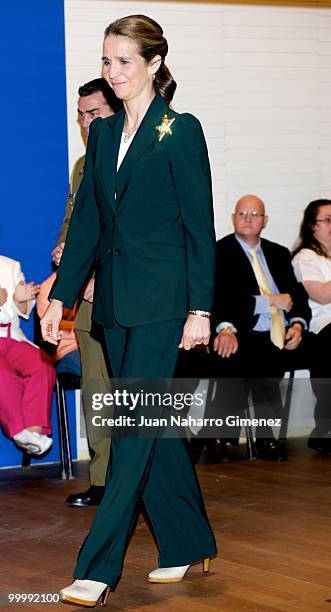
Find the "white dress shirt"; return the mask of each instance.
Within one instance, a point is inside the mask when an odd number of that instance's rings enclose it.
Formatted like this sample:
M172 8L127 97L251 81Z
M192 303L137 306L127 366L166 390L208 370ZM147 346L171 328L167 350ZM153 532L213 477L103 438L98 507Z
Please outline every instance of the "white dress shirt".
M295 273L298 281L303 283L307 281L317 281L322 283L331 282L331 259L317 254L316 252L308 248L304 248L297 253L292 261ZM309 299L309 303L312 313L312 317L309 328L311 332L317 334L327 325L331 322L331 302L325 304L321 304L313 300Z
M133 140L136 133L136 131L131 134L129 138L126 138L129 136L123 132L122 133L121 139L118 156L117 167L117 171L118 171L125 156Z

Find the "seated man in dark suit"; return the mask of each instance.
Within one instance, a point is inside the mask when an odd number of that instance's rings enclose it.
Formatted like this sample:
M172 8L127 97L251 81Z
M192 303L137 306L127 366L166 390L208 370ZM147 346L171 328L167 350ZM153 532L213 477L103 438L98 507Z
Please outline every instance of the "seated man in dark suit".
M297 282L292 268L290 252L284 247L259 237L268 223L264 204L257 196L247 195L238 201L232 217L235 232L217 242L217 267L215 287L215 303L214 312L217 324L214 345L215 354L219 355L219 377L233 377L244 378L247 392L252 391L256 419L282 418L282 405L278 381L282 378L290 363L295 365L294 357L298 355L303 333L311 317L306 294L301 284ZM257 429L257 449L260 455L267 459L279 461L287 459L286 454L280 443L274 438L272 428L264 423Z

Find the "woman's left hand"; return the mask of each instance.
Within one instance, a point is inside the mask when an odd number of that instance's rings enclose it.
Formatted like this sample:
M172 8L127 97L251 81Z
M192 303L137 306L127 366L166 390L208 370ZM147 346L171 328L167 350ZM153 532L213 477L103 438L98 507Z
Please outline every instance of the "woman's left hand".
M189 314L186 321L184 326L182 338L179 347L188 350L192 349L196 346L201 344L208 345L210 336L210 323L209 318L197 315Z

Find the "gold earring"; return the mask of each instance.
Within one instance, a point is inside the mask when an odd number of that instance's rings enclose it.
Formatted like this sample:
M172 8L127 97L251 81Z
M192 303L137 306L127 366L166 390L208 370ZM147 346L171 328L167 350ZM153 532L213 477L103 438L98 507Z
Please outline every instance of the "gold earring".
M153 81L154 81L156 77L155 76L155 72L152 76Z

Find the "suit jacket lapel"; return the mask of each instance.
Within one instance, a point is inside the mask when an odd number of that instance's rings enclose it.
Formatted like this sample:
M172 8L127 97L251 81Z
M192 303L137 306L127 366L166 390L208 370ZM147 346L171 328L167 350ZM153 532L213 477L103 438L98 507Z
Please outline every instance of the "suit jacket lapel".
M130 180L132 170L136 162L140 159L144 152L157 138L156 126L162 122L162 118L165 113L169 112L169 108L163 98L157 93L151 103L139 127L116 175L116 198L117 206L119 206ZM116 163L117 165L118 148L116 154ZM121 133L118 138L121 139Z
M110 130L109 141L107 137L106 174L104 183L110 205L111 205L114 210L116 205L115 199L116 187L116 179L118 155L125 116L123 108L113 117L111 117L111 121L108 122L108 126Z

